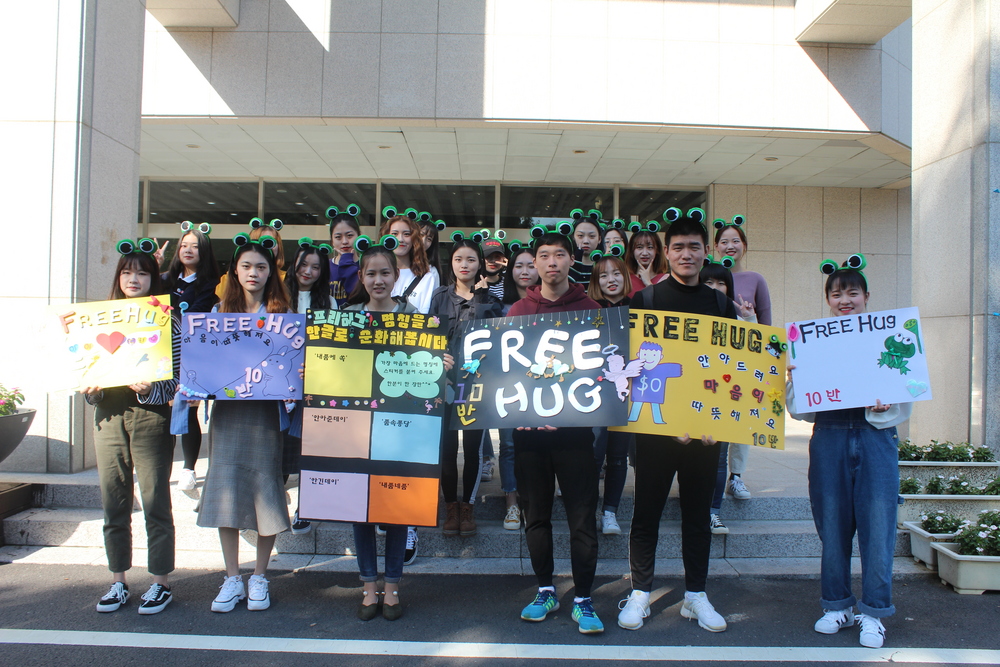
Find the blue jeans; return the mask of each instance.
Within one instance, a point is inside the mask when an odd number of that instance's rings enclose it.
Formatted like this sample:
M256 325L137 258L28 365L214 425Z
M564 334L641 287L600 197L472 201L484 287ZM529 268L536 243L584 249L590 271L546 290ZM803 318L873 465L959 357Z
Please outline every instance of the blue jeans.
M892 568L895 543L899 477L896 428L877 430L866 421L863 408L818 413L809 447L809 494L815 525L822 542L821 577L821 606L827 610L845 610L857 604L860 612L878 618L886 617L896 613L891 601ZM856 532L858 536L862 569L862 597L859 603L851 591L851 565L852 539Z
M661 404L655 403L650 403L653 422L656 424L665 424L661 412ZM641 412L642 406L646 404L641 402L633 402L628 421L633 422L638 420Z
M595 436L594 451L598 474L607 459L607 467L604 484L603 511L617 512L626 481L627 475L627 459L630 443L634 441L634 434L619 432L609 432L606 427L594 427Z
M499 429L499 435L500 439L499 448L499 455L498 459L501 488L504 493L516 492L517 488L514 465L514 448L513 437L514 429Z
M711 510L712 514L721 514L721 505L727 480L729 442L720 442L720 452L719 456L715 490Z
M377 561L376 528L374 524L362 523L353 523L355 547L361 582L376 582L378 577ZM384 583L399 583L402 574L407 535L407 526L387 525L385 540L385 566Z

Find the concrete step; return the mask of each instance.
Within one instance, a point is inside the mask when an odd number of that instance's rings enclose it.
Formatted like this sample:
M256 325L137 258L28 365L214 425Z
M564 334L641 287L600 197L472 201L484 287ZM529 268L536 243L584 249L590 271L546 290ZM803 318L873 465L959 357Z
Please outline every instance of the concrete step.
M747 501L734 500L726 495L723 500L722 513L726 520L745 521L812 520L808 498L779 496L759 495ZM99 487L95 485L67 484L47 484L35 496L35 506L51 508L68 507L98 509L102 508ZM502 521L506 511L505 496L496 489L491 489L479 495L476 502L476 519ZM175 511L195 508L202 480L199 480L199 489L189 495L173 487L172 500ZM631 520L634 500L631 491L627 489L620 502L617 514L619 520ZM679 501L675 494L669 498L663 516L665 521L680 521ZM557 497L553 507L553 519L565 520L566 516L562 501ZM294 476L287 487L289 502L293 504L297 501L298 491ZM439 515L444 518L444 505L442 500ZM140 504L136 498L136 507ZM598 506L602 507L603 499Z
M711 558L777 558L814 557L820 555L821 546L811 521L727 521L731 534L713 536ZM4 540L8 545L27 546L98 547L103 544L103 514L101 510L86 508L33 508L10 517L3 522ZM480 520L478 534L470 537L443 536L439 528L419 529L421 555L444 558L528 558L523 531L506 531L499 520ZM275 545L278 554L353 555L353 530L350 524L323 522L316 524L310 533L304 535L280 534ZM215 552L219 550L217 530L197 527L195 512L174 510L178 550ZM678 521L663 521L660 526L660 537L656 553L658 558L678 558L681 554L681 529ZM602 558L627 558L629 522L622 521L622 535L599 536L599 552ZM556 521L553 525L554 550L557 558L569 557L569 532L564 522ZM141 513L136 512L132 520L134 545L145 545L145 528ZM910 555L907 531L897 531L896 556ZM250 543L255 543L255 535L249 530L243 536Z

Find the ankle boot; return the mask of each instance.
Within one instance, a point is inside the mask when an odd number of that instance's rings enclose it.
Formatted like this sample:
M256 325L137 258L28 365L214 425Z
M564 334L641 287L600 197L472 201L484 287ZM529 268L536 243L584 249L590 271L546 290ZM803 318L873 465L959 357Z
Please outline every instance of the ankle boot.
M470 503L462 502L460 508L460 534L463 536L471 536L476 534L477 530L477 526L474 517L474 506Z
M446 503L446 517L443 526L443 535L458 535L460 531L459 506L459 502Z

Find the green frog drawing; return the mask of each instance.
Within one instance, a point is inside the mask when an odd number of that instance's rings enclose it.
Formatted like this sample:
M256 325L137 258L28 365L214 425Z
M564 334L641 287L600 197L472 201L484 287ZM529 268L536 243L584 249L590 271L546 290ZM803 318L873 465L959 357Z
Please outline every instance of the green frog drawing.
M878 367L886 366L890 368L899 370L901 375L907 374L911 369L908 368L906 360L913 357L916 353L917 349L912 338L908 334L898 333L886 338L884 344L886 349L882 352L878 363Z

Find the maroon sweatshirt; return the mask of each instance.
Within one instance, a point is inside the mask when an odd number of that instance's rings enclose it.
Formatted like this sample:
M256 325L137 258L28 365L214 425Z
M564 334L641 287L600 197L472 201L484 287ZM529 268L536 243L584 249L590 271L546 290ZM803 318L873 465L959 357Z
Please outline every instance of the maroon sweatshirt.
M526 297L515 302L508 311L507 316L514 316L594 309L599 309L601 305L588 297L584 285L570 282L569 290L561 297L553 301L541 297L541 285L537 285L528 287Z

